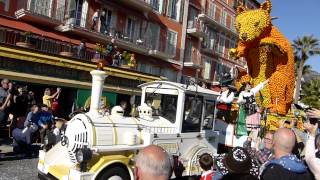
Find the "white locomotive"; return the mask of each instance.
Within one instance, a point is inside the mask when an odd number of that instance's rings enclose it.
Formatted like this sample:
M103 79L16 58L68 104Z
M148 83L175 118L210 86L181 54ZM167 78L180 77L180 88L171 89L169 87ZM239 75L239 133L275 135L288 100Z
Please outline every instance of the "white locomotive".
M134 164L133 159L138 150L151 144L155 144L162 147L173 156L181 161L185 168L184 175L193 175L200 174L200 168L198 164L198 157L205 152L212 154L217 154L218 136L218 132L213 131L215 99L219 94L207 89L202 88L196 85L188 85L164 81L159 81L151 82L140 85L142 89L141 106L138 107L139 117L124 117L122 109L118 107L113 108L111 115L105 116L99 113L99 103L106 74L104 71L94 70L91 73L93 77L91 103L90 112L83 114L79 114L72 118L67 124L65 135L60 142L47 151L40 150L38 166L39 175L44 176L54 177L58 179L123 179L125 180L134 179L133 170Z

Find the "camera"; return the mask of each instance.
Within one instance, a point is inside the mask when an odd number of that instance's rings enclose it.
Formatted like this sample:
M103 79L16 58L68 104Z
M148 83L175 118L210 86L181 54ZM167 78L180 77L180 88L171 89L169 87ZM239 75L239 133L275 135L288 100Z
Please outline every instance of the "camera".
M316 118L308 118L308 119L310 123L311 124L315 125L317 122L319 126L319 124L320 124L320 123L319 123L320 119Z

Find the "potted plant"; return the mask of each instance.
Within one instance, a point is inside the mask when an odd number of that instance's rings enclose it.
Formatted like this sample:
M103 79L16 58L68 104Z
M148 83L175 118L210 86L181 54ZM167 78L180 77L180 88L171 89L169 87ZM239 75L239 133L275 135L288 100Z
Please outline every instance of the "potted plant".
M30 39L32 35L32 32L28 31L25 32L21 35L24 36L25 40L23 42L21 41L17 42L16 45L21 47L30 48L32 47L32 44L30 43Z
M102 44L96 43L95 52L93 59L90 60L93 62L98 63L105 62L104 59L101 58L101 55L104 54L105 50L104 46Z
M131 58L131 54L126 51L123 51L122 56L122 58L121 67L124 68L130 69L130 66L127 64L129 63Z

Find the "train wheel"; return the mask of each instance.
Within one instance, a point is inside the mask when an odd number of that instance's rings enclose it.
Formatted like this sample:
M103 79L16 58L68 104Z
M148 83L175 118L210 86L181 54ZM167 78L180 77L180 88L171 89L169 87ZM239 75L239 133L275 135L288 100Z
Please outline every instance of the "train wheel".
M107 168L107 169L102 172L101 176L100 176L96 179L101 180L129 180L131 179L129 174L127 170L121 167L116 166L116 167Z

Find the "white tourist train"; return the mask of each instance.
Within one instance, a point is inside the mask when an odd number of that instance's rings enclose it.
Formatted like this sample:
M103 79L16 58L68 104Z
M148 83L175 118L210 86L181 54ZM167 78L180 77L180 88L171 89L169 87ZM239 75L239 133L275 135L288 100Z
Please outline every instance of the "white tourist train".
M138 108L139 117L124 117L122 109L118 107L113 108L111 115L103 115L99 113L99 104L103 86L106 75L105 71L93 70L91 72L93 79L91 105L89 113L78 114L69 121L64 136L61 141L55 145L48 151L40 150L38 166L39 176L45 176L54 177L58 179L122 179L126 180L133 179L134 158L139 149L149 145L154 144L162 147L171 154L174 159L179 159L182 163L185 169L183 175L199 175L201 170L198 164L198 157L204 153L216 154L219 138L219 132L213 130L215 105L215 101L219 93L203 88L194 84L188 85L165 81L159 81L151 82L140 85L142 89L141 104Z

